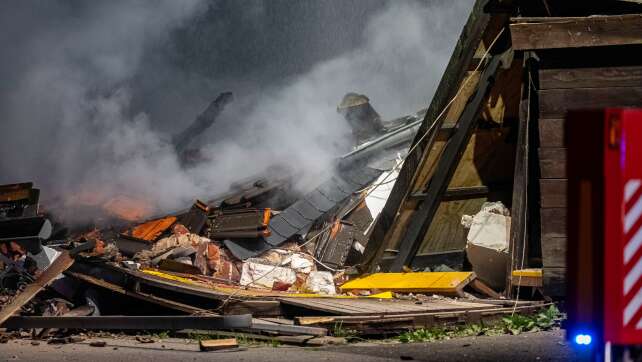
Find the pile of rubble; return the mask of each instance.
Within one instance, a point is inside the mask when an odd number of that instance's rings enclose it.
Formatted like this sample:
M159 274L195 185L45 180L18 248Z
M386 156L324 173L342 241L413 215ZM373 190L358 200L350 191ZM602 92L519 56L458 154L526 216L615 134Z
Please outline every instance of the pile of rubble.
M147 319L144 326L121 321L102 324L96 318L90 323L68 318L91 318L112 314L138 314L150 304L164 309L163 313L210 317L221 315L251 314L254 319L244 330L277 333L324 335L326 324L336 320L350 324L359 316L355 329L378 330L371 323L390 324L383 329L404 329L419 316L437 311L460 312L489 309L502 311L496 299L493 303L424 297L435 293L456 297L479 295L498 297L471 272L456 271L446 267L433 272L374 274L359 278L357 268L374 222L392 188L390 176L395 176L421 119L421 114L383 124L364 96L348 94L339 109L356 130L355 139L361 142L353 151L340 158L324 179L303 193L291 187L296 174L281 166L271 167L261 174L232 184L228 192L206 201L197 201L188 209L135 222L149 207L125 196L119 196L101 205L113 220L109 227L71 228L59 222L54 210L39 212L39 190L27 183L0 186L0 322L3 326L49 325L53 320L27 319L35 316L58 317L58 327L75 326L109 329L116 326L150 329L161 321ZM177 140L177 150L184 153L192 129L201 131L212 123L206 120L218 114L231 95L223 93ZM220 329L228 329L246 323L236 319L222 319ZM475 216L467 224L473 234L485 229L475 222L482 216ZM195 319L173 320L171 326L199 324ZM131 297L146 302L138 309L131 302ZM319 316L334 315L333 319L304 319ZM278 316L281 321L255 320ZM117 298L126 298L124 304L115 303ZM388 315L397 317L385 323ZM477 235L469 244L476 245Z

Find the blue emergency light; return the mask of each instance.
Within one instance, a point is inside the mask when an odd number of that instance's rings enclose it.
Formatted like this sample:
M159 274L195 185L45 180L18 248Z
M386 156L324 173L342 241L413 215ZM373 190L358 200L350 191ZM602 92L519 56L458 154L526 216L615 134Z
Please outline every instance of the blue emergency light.
M590 334L582 333L578 333L580 334L576 334L574 340L577 345L582 346L589 346L592 342L593 338Z

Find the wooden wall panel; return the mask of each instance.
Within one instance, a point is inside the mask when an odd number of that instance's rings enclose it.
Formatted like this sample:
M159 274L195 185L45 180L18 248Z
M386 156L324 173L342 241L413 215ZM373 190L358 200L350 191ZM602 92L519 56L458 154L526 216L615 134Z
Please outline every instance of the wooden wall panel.
M540 182L541 208L552 208L567 207L567 179L541 179Z
M560 297L565 296L566 292L566 268L552 268L543 268L543 286L544 292L547 296L554 297Z
M566 167L566 148L541 148L538 150L540 161L540 172L542 178L567 178Z
M566 263L567 237L547 237L541 239L542 251L542 259L543 267L547 268L552 267L565 267Z
M542 69L539 73L539 79L540 89L558 89L581 88L629 87L633 87L642 86L642 67L638 66L629 66L625 67L576 68L564 69Z
M566 237L567 233L567 212L566 208L549 208L545 209L540 209L541 221L541 235L542 239L554 237Z
M514 50L541 49L568 48L638 44L642 44L642 14L627 14L625 15L596 15L589 17L569 17L557 18L553 17L541 18L511 18L516 23L510 24L512 43Z
M461 225L461 218L464 214L473 215L478 213L486 198L442 202L439 207L431 225L426 234L423 241L419 252L424 253L458 249L463 249L466 245L467 234L468 230Z
M565 137L565 119L545 119L539 119L539 137L540 147L545 148L557 148L566 146Z
M568 110L587 109L596 109L608 107L627 107L642 106L642 86L634 87L589 88L561 89L551 89L539 91L540 101L540 118L564 118L565 114Z

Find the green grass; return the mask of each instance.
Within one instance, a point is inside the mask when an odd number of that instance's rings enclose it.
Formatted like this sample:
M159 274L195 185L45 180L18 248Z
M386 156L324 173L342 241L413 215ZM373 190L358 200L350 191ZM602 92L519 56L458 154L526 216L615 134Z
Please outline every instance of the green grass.
M343 323L341 322L337 322L339 323L335 323L331 331L331 335L335 337L337 337L352 338L357 336L357 331L351 329L345 328L343 328Z
M555 305L551 305L550 307L533 315L515 314L511 316L504 317L499 323L491 325L486 325L482 322L477 324L473 324L445 327L437 327L420 329L404 332L398 336L398 340L403 343L422 342L429 342L458 337L476 336L485 335L495 335L509 333L514 335L531 331L548 330L558 325L564 316Z

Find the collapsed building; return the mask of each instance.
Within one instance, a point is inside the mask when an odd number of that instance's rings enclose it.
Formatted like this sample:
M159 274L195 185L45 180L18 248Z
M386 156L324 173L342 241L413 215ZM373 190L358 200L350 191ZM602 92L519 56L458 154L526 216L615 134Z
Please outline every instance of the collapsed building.
M580 4L498 0L477 0L429 107L415 114L384 122L366 95L348 92L336 109L352 127L355 146L327 170L319 170L318 182L304 191L291 187L297 172L277 164L231 185L227 193L196 201L185 210L146 219L135 199L111 199L101 205L114 216L109 227L73 231L56 221L55 210L39 211L39 190L27 183L0 186L0 280L3 290L0 324L6 328L141 328L140 320L77 319L117 314L138 315L133 300L160 308L154 312L177 316L172 325L195 329L207 322L210 329L239 329L252 332L320 336L338 322L362 332L374 334L422 327L442 322L457 322L540 308L544 299L563 296L565 236L564 216L565 196L563 113L568 109L602 106L640 106L638 61L630 57L601 57L607 46L611 54L625 54L639 47L640 38L625 36L628 27L639 26L641 4L617 0ZM172 139L177 153L187 164L200 158L198 150L189 148L192 139L212 125L233 96L224 92L188 127ZM524 301L524 289L531 289L539 301ZM249 313L252 318L232 319Z

